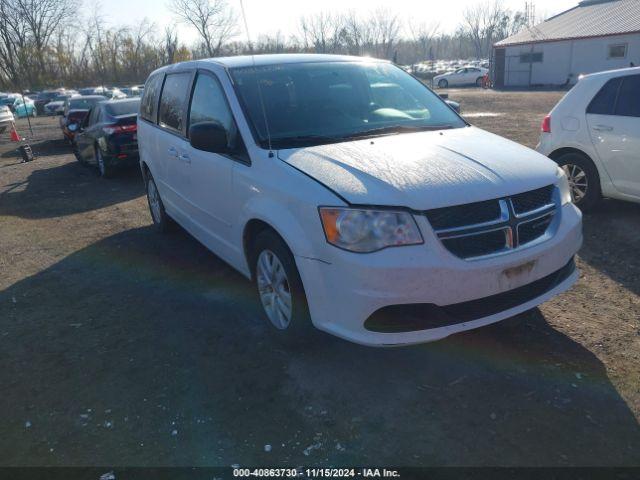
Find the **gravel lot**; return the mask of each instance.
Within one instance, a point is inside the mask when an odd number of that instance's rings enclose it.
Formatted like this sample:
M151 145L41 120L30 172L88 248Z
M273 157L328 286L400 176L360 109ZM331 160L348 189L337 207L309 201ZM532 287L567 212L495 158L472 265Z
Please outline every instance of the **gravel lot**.
M0 368L0 465L138 465L399 465L640 465L640 205L608 201L585 219L585 243L580 253L581 280L572 290L531 312L485 328L418 347L384 350L361 347L326 336L307 351L285 351L270 342L257 311L252 286L182 230L164 236L153 232L139 173L133 170L106 181L74 160L53 118L36 118L32 145L38 159L21 165L5 132L0 141ZM563 94L556 92L495 92L472 89L448 91L472 123L532 147L537 141L540 120ZM19 132L27 135L26 121L19 121Z

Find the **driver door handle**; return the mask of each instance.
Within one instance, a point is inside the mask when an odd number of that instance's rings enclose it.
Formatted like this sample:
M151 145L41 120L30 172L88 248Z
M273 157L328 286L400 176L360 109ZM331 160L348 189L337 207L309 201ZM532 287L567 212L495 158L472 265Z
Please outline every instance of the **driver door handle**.
M173 147L169 147L167 151L168 154L172 157L178 157L178 155L177 150Z
M613 129L613 127L605 125L595 125L593 128L594 130L599 131L612 131Z
M190 164L191 162L191 160L189 156L185 154L182 154L178 156L178 159L184 162L185 163Z

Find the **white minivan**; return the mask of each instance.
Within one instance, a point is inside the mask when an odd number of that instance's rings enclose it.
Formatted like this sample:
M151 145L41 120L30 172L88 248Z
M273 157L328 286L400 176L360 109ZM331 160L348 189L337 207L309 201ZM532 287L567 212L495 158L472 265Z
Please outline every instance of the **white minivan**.
M162 231L175 221L225 261L254 281L265 316L277 337L296 342L311 334L313 327L364 345L392 346L431 341L504 319L532 308L569 288L579 278L573 258L582 243L581 214L571 201L566 175L554 162L532 150L469 125L426 86L391 63L367 58L325 55L258 55L193 61L166 66L152 73L146 82L138 123L140 160L153 222Z

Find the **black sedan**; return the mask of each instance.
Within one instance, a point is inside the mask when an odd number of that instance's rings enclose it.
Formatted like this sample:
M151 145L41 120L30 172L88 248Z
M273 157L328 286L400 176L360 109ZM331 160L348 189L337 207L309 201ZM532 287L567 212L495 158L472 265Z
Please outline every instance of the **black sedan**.
M75 154L79 161L96 165L101 176L108 177L112 175L115 170L119 168L138 164L137 121L140 99L112 100L99 103L92 108L75 137Z

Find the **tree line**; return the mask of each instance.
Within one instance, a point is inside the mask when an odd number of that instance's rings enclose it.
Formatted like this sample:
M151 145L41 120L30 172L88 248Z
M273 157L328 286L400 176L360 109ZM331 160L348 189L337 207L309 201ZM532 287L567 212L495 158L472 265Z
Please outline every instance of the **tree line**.
M136 26L109 26L98 8L88 16L80 16L81 0L0 0L0 90L37 89L60 86L77 87L92 85L123 85L143 82L151 71L161 66L185 60L227 55L300 52L366 55L391 60L400 64L413 64L423 61L442 59L489 58L492 44L533 23L529 10L512 11L504 7L501 0L487 0L466 8L454 33L442 32L437 21L423 22L405 19L388 8L364 13L351 11L344 13L323 12L299 18L297 30L286 37L281 33L259 36L248 43L239 11L226 0L170 0L168 5L175 19L197 32L197 41L189 45L180 39L174 26L159 27L146 19Z

